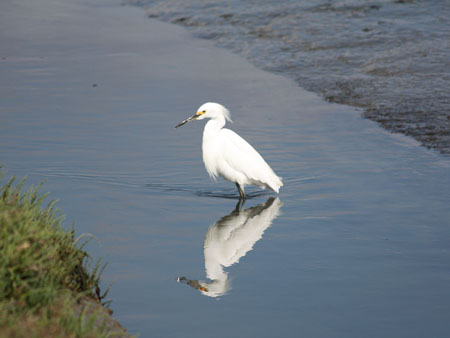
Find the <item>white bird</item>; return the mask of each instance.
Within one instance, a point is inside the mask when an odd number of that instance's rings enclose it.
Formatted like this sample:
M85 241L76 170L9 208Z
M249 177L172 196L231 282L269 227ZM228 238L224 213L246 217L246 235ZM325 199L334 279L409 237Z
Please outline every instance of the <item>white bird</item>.
M271 197L263 204L243 210L239 210L239 202L233 212L223 217L210 227L205 235L204 246L204 259L206 276L210 281L193 280L183 277L177 278L178 282L187 284L198 290L203 294L210 297L218 297L225 294L231 287L228 273L223 270L237 263L251 251L256 243L261 240L266 229L270 227L272 223L278 216L281 208L283 204L280 199Z
M229 129L223 128L227 120L231 122L230 113L225 107L217 103L208 102L202 105L195 114L178 124L175 129L193 120L201 120L206 118L210 118L204 128L202 145L203 161L206 169L210 177L215 180L219 176L237 185L241 200L246 198L244 190L245 185L254 185L264 188L270 189L278 193L280 188L283 184L281 178L277 176L271 168L262 157L250 144L237 134Z

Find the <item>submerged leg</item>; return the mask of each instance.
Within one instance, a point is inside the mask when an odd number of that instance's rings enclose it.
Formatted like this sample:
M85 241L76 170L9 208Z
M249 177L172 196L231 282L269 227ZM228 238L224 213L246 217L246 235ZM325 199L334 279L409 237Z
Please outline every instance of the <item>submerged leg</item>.
M246 200L241 198L240 197L237 203L233 212L234 213L242 211Z
M241 188L241 187L237 182L236 185L238 189L240 195L240 199L241 199L245 200L246 198L246 196L243 188Z

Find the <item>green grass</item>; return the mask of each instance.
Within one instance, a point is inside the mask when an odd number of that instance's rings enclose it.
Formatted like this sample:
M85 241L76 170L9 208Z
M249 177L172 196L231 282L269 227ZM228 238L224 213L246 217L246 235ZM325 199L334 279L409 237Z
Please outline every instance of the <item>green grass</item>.
M23 180L15 186L14 177L0 187L0 337L107 337L110 333L101 319L105 312L101 305L95 310L86 303L97 304L107 295L100 295L100 276L104 267L100 267L100 263L93 264L92 260L83 249L84 244L76 243L73 231L67 231L61 226L62 215L55 207L55 202L51 202L44 207L42 205L48 194L39 194L39 187L22 192Z

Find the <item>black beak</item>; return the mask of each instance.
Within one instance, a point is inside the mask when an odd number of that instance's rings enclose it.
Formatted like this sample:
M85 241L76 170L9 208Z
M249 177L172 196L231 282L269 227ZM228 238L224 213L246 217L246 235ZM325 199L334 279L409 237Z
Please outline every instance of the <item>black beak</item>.
M197 118L200 115L194 114L194 115L186 119L174 127L177 128L184 125L185 124Z

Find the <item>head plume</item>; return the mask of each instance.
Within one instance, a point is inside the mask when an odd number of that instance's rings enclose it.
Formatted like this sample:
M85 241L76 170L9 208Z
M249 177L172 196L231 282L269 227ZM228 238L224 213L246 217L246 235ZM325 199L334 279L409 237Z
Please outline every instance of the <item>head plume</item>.
M230 112L227 108L222 105L218 103L210 102L208 102L199 107L198 112L205 112L205 117L213 118L214 117L218 115L222 115L227 121L232 122L230 114Z

